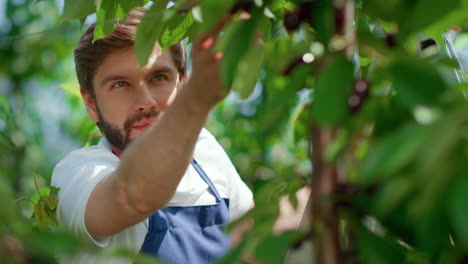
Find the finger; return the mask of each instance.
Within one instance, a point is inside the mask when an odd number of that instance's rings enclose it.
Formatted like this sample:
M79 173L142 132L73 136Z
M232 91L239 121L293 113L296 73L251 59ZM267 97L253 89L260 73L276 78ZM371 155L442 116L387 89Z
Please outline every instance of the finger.
M213 62L215 62L219 61L223 58L223 54L222 52L218 52L214 54L212 58Z
M239 20L247 20L251 18L251 14L249 12L243 11L242 11L239 16Z
M205 50L210 48L214 45L215 41L214 42L214 37L209 37L205 39L200 46L201 51L202 50Z

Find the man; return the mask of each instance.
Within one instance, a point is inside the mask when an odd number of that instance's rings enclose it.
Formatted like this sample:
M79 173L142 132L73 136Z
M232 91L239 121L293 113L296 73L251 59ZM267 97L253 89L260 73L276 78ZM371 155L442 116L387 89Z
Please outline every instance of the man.
M194 41L192 46L193 72L189 80L185 72L185 58L183 46L179 43L164 51L156 44L146 65L141 69L138 65L133 45L137 25L144 14L144 8L131 11L125 22L120 22L109 36L92 43L94 24L84 33L75 51L75 63L82 97L89 116L99 127L104 135L98 145L72 152L57 165L53 173L52 184L60 188L59 195L58 218L60 225L92 241L100 248L113 247L122 247L156 256L169 263L209 263L223 256L230 247L229 236L223 232L223 226L242 215L253 206L252 193L240 178L226 154L214 138L203 126L212 107L226 96L220 77L220 54L213 51L217 35L222 28L223 22L205 36ZM102 261L93 256L83 255L74 261L82 263L94 263Z

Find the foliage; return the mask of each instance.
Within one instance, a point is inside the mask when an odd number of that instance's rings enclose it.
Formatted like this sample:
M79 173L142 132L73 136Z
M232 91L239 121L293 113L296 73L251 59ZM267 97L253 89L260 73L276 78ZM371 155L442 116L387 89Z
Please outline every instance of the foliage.
M447 58L441 36L454 24L461 26L468 18L468 0L439 1L429 0L355 1L355 41L347 42L344 12L330 0L272 0L254 1L180 0L154 2L138 29L135 44L139 61L143 65L156 40L165 48L183 39L190 41L210 28L229 11L233 17L220 38L217 48L224 53L222 72L226 86L237 92L214 110L207 125L227 151L242 176L254 190L256 207L243 218L254 218L255 224L243 242L219 263L236 263L241 258L254 258L268 263L283 262L285 252L303 235L293 232L273 236L271 229L278 214L278 199L287 194L293 199L295 191L308 182L311 171L309 152L313 126L335 130L337 137L322 154L327 163L337 168L344 185L351 188L337 188L329 196L338 212L337 216L347 227L341 231L343 249L352 253L347 261L353 263L462 263L468 254L468 216L463 207L466 203L468 160L468 108L465 95L466 85L454 82L453 69L458 63ZM32 114L11 103L15 96L0 97L0 119L7 124L0 132L2 174L0 189L5 194L6 204L0 211L2 241L11 241L31 251L30 258L52 256L55 249L49 249L39 254L35 242L29 243L23 238L32 234L36 242L42 240L69 241L66 252L73 253L82 244L59 232L39 231L33 234L27 227L32 224L19 211L14 202L22 192L15 189L17 178L32 174L32 168L48 162L37 160L32 166L21 163L32 159L26 156L32 146L40 145L41 135L22 135L21 116ZM103 0L67 1L62 18L83 21L89 15L96 12L98 39L112 31L116 19L124 19L127 12L133 8L146 5L148 1ZM59 71L43 71L41 60L33 61L28 48L21 44L18 53L6 53L4 60L16 62L11 68L1 67L3 73L17 83L15 91L21 94L24 76L40 73L49 78ZM429 57L420 55L420 41L430 37L440 46L438 53ZM44 41L28 42L33 52L47 55L47 49L55 43L49 35ZM83 143L92 138L92 126L68 126ZM71 52L72 45L59 42L53 53L64 57ZM68 92L69 103L77 109L80 99ZM36 205L53 210L51 206L42 195ZM11 52L17 44L0 44L0 49ZM27 26L23 24L13 26L11 34L17 34ZM35 171L42 175L50 175L50 167ZM321 236L320 227L314 226L313 236ZM35 218L41 222L41 209L36 209ZM68 88L77 88L73 82L65 79ZM36 6L54 6L47 2L39 2ZM351 49L354 59L345 53ZM7 252L11 259L16 260L14 254ZM251 19L244 19L247 12Z

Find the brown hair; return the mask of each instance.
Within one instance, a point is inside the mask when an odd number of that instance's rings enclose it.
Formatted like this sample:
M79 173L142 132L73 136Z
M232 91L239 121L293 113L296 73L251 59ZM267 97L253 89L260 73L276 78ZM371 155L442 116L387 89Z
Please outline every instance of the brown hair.
M106 56L111 53L132 46L135 40L136 29L147 9L145 8L140 8L131 11L124 22L118 21L114 30L107 36L92 43L94 35L95 23L88 27L88 28L82 36L77 47L74 51L75 64L78 81L81 87L90 93L94 99L95 95L92 80L97 69ZM181 79L185 75L186 67L185 51L183 46L180 42L173 45L169 48L173 60L179 72Z

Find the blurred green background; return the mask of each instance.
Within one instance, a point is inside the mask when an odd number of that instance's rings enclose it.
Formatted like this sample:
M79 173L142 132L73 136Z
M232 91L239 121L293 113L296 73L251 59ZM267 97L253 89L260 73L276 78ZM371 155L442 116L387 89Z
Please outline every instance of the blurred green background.
M338 12L330 1L320 1L313 13L291 27L292 20L311 5L304 0L264 1L270 11L264 16L277 16L271 21L271 37L265 40L265 66L253 91L246 100L234 92L213 110L206 126L215 136L231 158L243 178L254 192L257 206L250 216L257 222L245 243L229 254L235 259L245 252L265 261L281 259L292 243L298 240L297 234L271 235L271 228L278 213L278 199L288 194L294 204L294 192L310 181L312 166L309 160L309 136L311 124L336 127L337 138L324 153L324 159L338 169L346 188L333 197L339 212L341 243L357 263L463 263L468 257L468 195L468 132L467 84L458 82L456 76L463 78L468 68L467 34L468 4L466 0L441 2L437 0L356 1L356 29L358 42L352 64L337 50L333 48ZM0 194L4 203L0 207L0 260L33 263L52 263L57 255L71 253L86 246L68 234L55 231L53 215L56 202L47 196L55 191L48 188L54 165L72 150L95 143L101 137L96 127L88 118L81 101L73 66L73 49L84 29L94 18L93 14L84 22L61 19L63 1L0 0ZM457 62L448 58L442 36L456 23L462 30L454 46L460 57L461 71L456 71ZM348 104L358 79L369 84L365 104L355 112ZM427 54L420 51L420 41L432 37L439 45ZM301 57L305 52L314 53L318 63L306 64ZM353 86L339 82L341 76L353 77ZM219 2L206 0L207 9ZM120 251L110 251L109 255L126 255ZM253 33L243 28L242 36Z

